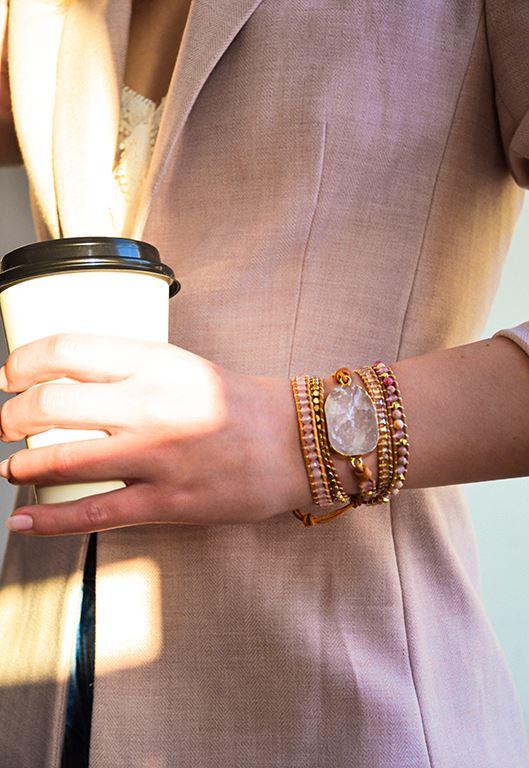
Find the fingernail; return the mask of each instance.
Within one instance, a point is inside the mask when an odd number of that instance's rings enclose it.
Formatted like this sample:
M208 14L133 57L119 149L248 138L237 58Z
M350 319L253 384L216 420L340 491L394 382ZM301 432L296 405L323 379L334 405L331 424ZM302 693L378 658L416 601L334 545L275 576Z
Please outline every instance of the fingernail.
M0 476L7 478L9 475L9 458L0 462Z
M29 515L24 514L20 514L9 517L5 522L5 525L9 530L14 531L18 531L29 530L33 528L33 518Z
M0 369L0 389L4 389L6 388L8 383L7 380L5 372L5 366L1 366Z

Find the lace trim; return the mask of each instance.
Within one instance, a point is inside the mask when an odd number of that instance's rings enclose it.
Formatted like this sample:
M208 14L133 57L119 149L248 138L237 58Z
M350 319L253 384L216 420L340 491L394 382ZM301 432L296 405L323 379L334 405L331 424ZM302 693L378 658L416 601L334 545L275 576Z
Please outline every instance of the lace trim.
M133 133L135 128L145 123L150 123L151 143L151 149L153 148L156 137L158 131L165 99L165 96L157 106L154 101L138 93L125 84L122 89L121 96L119 134L119 148L122 153L126 146L126 141Z
M115 228L122 233L128 220L133 216L138 203L142 184L148 170L159 128L165 102L165 96L157 106L154 101L142 95L125 85L122 89L120 103L120 116L118 136L118 157L114 170L114 196L112 210Z

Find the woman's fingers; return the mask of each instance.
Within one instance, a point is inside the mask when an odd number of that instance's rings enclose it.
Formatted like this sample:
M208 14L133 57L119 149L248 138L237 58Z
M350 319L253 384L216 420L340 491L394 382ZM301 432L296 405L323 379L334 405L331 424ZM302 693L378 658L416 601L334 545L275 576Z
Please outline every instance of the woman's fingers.
M35 384L63 377L69 377L80 381L109 382L125 379L140 365L141 360L153 346L153 342L144 342L132 339L92 334L56 334L20 346L9 355L4 366L0 370L0 389L9 392L22 392Z
M102 531L120 527L157 522L164 522L163 515L156 503L156 495L148 484L137 483L125 488L91 496L72 502L65 502L57 504L33 505L17 508L6 522L7 528L31 534L46 535L61 535ZM17 522L26 522L24 526L18 526Z
M96 383L49 383L36 385L5 402L0 413L0 425L3 441L15 441L54 428L103 429L111 433L134 426L135 409L132 395L119 383L108 384Z
M13 454L0 464L0 475L17 485L47 485L89 481L119 480L128 481L147 478L150 464L147 447L139 445L137 441L119 436L113 436L30 449L23 449ZM151 461L155 465L155 457Z

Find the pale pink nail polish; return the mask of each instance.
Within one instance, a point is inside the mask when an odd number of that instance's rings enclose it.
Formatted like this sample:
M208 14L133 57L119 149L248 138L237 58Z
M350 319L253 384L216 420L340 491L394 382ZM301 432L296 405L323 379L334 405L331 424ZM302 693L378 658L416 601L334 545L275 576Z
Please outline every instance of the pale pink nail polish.
M22 514L14 515L10 517L5 521L5 525L9 530L14 531L21 531L28 530L32 529L33 525L33 519L30 515Z
M0 476L7 478L9 473L8 474L9 462L9 458L0 462Z

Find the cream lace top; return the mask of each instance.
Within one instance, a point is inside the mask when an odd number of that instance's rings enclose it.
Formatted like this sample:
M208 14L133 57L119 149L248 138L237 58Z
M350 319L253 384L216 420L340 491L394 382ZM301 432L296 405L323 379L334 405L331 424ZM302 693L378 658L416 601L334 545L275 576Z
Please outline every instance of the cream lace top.
M117 159L113 174L111 210L116 235L127 235L130 231L135 216L141 193L142 185L148 170L165 102L165 96L157 106L154 101L138 93L127 86L123 86L121 94L120 116Z

